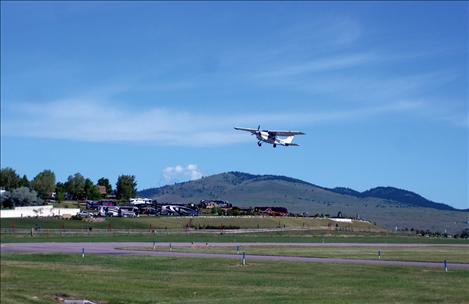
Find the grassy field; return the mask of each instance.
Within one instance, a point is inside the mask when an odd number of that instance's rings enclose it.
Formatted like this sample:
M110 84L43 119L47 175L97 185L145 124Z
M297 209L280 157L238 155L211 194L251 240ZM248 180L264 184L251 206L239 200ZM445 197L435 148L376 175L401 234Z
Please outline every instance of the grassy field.
M105 303L306 303L468 303L469 297L466 288L469 278L469 271L450 271L446 273L439 269L404 267L392 267L290 263L280 262L261 262L249 263L243 267L236 261L213 259L188 259L157 257L87 256L83 261L79 255L49 254L45 255L27 254L4 254L1 260L1 303L52 303L56 296L85 299Z
M0 219L1 228L7 228L30 229L38 225L43 229L87 229L91 227L95 229L127 229L185 229L188 227L203 229L207 227L220 229L239 228L300 228L311 229L334 230L338 228L345 230L349 230L371 232L384 232L385 230L377 226L365 222L343 223L337 223L327 219L311 218L279 217L195 217L191 218L185 217L143 217L136 218L102 218L95 222L80 220L67 220L55 218L6 218Z
M403 235L387 233L363 233L341 232L301 231L280 231L278 232L263 232L232 234L208 233L186 233L182 232L176 233L136 234L114 234L113 232L101 233L94 233L77 235L61 234L59 232L51 234L44 233L36 234L32 237L26 234L19 234L1 233L0 238L1 242L108 242L151 242L155 241L162 242L268 242L295 243L384 243L415 243L438 244L469 244L469 240L465 239L457 239L437 238L421 237L413 235Z
M249 255L275 255L309 257L328 258L365 259L378 259L378 250L380 250L382 260L407 261L417 261L440 262L446 260L451 263L469 263L469 247L445 247L436 245L428 247L404 247L400 248L392 247L332 247L311 247L289 246L240 246L240 252L244 252ZM222 247L207 247L203 246L187 247L182 248L175 246L171 247L173 252L193 252L212 253L235 254L237 249L236 246ZM152 246L143 248L139 247L125 249L148 250L153 250ZM158 248L155 250L168 251L170 248Z

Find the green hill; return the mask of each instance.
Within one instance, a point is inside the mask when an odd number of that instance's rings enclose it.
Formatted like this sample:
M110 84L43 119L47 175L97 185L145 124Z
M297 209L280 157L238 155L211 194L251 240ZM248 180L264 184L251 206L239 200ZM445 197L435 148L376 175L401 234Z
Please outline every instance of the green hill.
M389 229L403 228L425 229L444 232L446 228L448 233L459 232L468 226L469 212L457 210L447 205L432 202L414 193L408 191L390 187L380 187L369 190L362 193L348 188L338 188L330 189L322 187L300 180L288 177L269 175L255 175L238 172L228 172L205 177L198 180L139 191L139 196L150 197L162 202L182 203L197 202L203 199L214 199L228 201L234 205L242 207L267 206L284 206L291 212L298 213L306 212L312 215L319 213L335 216L340 212L345 216L357 216L369 220Z

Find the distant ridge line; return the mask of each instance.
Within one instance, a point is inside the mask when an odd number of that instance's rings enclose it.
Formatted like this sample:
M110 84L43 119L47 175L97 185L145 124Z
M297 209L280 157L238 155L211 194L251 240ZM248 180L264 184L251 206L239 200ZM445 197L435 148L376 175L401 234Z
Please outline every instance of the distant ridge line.
M139 191L139 195L148 197L161 195L166 193L166 189L172 189L176 187L180 188L184 186L203 182L209 180L213 180L213 184L217 186L223 183L217 179L222 178L224 186L228 185L233 187L247 182L251 183L269 181L283 181L289 183L295 183L309 186L332 192L337 194L359 198L378 198L388 201L392 201L415 207L431 208L441 210L460 211L469 212L469 209L457 209L449 205L442 203L433 202L416 193L406 190L388 186L386 187L380 186L361 192L345 187L340 187L330 188L319 186L309 182L294 178L280 175L258 175L236 171L230 171L225 173L221 173L204 177L198 180L188 181L160 187L150 188Z

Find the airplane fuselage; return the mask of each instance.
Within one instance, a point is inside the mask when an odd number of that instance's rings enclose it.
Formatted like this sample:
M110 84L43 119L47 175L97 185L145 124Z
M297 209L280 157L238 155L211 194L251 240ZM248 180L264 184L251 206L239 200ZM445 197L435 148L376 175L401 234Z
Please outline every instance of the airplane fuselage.
M277 145L281 145L286 146L290 145L283 139L281 139L264 131L261 131L257 133L256 132L256 136L259 141L260 142L258 143L263 142L274 145L274 147Z

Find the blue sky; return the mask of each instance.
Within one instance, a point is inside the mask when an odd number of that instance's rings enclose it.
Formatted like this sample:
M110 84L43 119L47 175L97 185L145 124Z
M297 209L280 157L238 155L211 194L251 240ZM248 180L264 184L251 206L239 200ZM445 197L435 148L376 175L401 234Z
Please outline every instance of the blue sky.
M331 2L9 2L1 1L1 167L9 166L31 178L43 169L52 169L61 181L77 171L95 181L103 175L115 182L119 174L134 174L141 189L232 170L260 174L279 174L298 178L326 187L345 186L361 191L380 185L408 189L433 200L461 208L469 208L468 116L468 2ZM247 134L233 130L233 126L255 127L259 124L264 128L303 130L307 135L294 139L301 147L257 147L255 139Z

